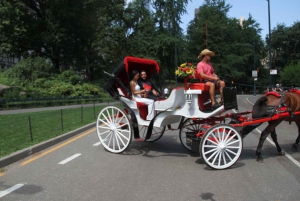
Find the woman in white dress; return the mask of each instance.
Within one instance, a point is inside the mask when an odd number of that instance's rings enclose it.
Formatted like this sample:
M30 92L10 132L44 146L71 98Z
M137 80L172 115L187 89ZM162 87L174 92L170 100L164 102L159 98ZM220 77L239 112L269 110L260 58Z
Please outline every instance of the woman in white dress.
M140 90L140 86L137 83L138 78L139 80L139 72L135 70L132 73L132 80L130 81L130 85L131 91L133 95L133 99L137 102L140 102L145 104L148 105L148 114L146 118L146 120L152 120L154 116L154 100L146 98L142 98L147 91L145 90Z

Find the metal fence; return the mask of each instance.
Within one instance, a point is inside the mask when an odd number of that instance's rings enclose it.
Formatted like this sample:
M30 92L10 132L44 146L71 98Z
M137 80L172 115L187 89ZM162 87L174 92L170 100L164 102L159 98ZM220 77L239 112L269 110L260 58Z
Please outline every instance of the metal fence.
M100 104L94 104L91 106L74 106L73 108L54 110L43 111L27 113L0 115L0 157L2 157L19 150L47 140L68 132L76 129L96 121L97 116L100 110L107 105L112 104L117 104L114 102L107 102Z
M110 98L103 98L100 96L78 96L76 97L46 97L26 98L21 98L1 99L0 97L0 110L7 109L23 108L44 107L50 106L67 105L81 104L92 103L99 103L103 102L112 101L112 99Z

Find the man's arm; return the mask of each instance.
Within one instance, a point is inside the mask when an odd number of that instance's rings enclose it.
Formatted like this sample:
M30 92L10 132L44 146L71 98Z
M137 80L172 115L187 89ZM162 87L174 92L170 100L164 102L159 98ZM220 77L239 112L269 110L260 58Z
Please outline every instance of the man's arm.
M209 76L205 74L202 72L199 73L203 80L204 79L209 80L213 80L217 81L220 80L216 74L213 74L213 76Z

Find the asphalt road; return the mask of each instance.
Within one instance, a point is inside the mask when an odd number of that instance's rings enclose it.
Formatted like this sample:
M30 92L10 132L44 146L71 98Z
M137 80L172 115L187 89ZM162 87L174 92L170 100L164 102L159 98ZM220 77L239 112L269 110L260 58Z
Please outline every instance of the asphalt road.
M7 167L4 173L0 173L0 200L14 201L18 200L27 201L50 201L57 200L61 201L78 200L106 200L110 201L120 200L124 201L157 200L175 201L182 200L188 201L201 200L219 201L234 200L299 200L300 194L300 166L296 163L300 163L300 152L291 152L291 144L295 141L297 130L295 124L290 125L285 122L277 127L278 140L284 150L288 153L288 157L278 155L275 147L266 140L263 150L264 163L256 162L255 152L259 137L259 133L267 124L262 125L244 139L244 147L240 158L236 164L228 169L219 171L208 168L198 155L188 152L180 143L178 137L178 131L166 131L163 137L155 143L138 142L134 140L128 150L121 154L113 154L105 151L101 144L97 146L98 139L95 129L90 130L48 149L24 159ZM238 97L239 111L251 110L252 106L248 101L254 102L257 97L243 95Z

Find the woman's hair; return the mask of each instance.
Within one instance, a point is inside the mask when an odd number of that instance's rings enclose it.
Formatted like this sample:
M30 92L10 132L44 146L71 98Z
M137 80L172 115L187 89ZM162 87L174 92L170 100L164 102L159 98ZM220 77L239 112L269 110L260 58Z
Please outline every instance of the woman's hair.
M135 75L139 74L139 72L137 70L133 70L131 74L131 79L133 79Z

